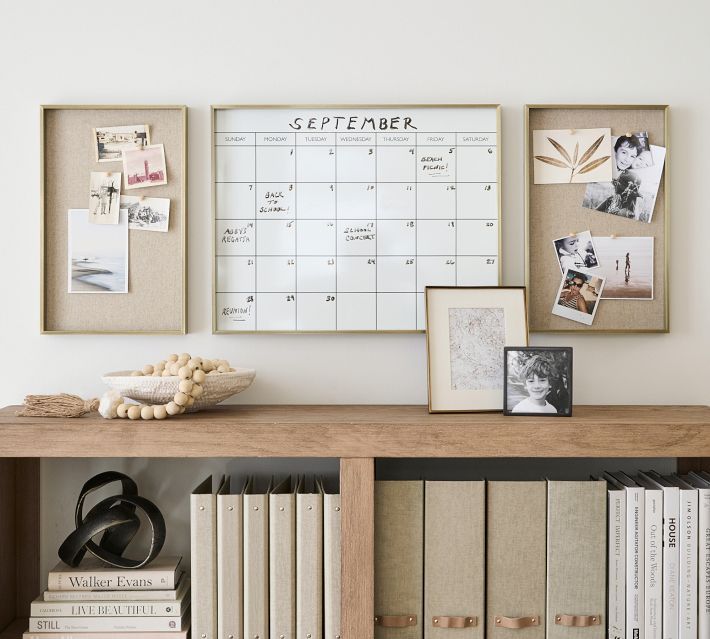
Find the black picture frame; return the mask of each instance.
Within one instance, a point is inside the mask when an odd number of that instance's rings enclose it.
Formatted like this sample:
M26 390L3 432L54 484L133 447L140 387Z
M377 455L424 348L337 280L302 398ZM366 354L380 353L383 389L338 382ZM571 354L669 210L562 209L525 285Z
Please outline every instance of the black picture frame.
M563 417L571 417L573 408L573 347L521 346L505 346L504 351L504 400L503 413L507 416ZM515 411L508 399L514 393L509 378L510 353L523 352L533 355L546 353L561 354L566 354L565 368L561 377L565 380L563 384L559 383L549 391L545 399L550 404L556 409L556 413L545 411L532 412L524 411ZM559 362L554 364L559 367ZM551 398L550 393L555 393Z

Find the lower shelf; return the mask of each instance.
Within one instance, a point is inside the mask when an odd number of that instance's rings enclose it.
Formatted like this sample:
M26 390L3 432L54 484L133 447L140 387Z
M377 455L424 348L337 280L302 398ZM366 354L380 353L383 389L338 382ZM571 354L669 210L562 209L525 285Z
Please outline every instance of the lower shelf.
M0 639L20 639L29 626L28 618L18 618L13 621L4 629L0 633Z

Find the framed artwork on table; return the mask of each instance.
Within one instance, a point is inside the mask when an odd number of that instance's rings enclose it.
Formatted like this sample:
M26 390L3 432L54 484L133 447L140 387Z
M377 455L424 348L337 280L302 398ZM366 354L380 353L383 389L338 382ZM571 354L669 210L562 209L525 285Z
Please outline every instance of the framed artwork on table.
M528 345L526 296L524 287L426 287L426 296L429 412L467 412L500 411L504 406L504 350L505 346Z

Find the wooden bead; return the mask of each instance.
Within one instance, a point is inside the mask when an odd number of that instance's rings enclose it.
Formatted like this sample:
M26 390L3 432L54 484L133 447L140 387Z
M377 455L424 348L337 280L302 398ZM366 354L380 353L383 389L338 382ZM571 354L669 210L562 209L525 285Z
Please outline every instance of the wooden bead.
M141 418L141 405L131 405L128 409L127 414L129 419L134 420Z
M192 370L194 370L198 368L202 368L202 364L201 360L198 359L200 358L192 358L187 362L187 366Z
M213 363L212 360L206 359L202 361L202 370L204 370L207 374L215 368Z
M203 384L205 380L206 376L205 372L204 371L197 369L199 370L195 370L192 374L192 381L197 384Z
M181 379L189 379L193 376L193 372L187 365L183 366L179 369L178 374Z
M117 408L117 416L120 418L125 418L127 417L127 413L129 406L124 403L121 403Z
M130 375L133 376L141 376L143 375L142 371L135 370L133 371L132 371Z
M157 370L155 370L152 374L151 376L154 377L160 377L162 376L162 372Z
M229 372L229 366L224 364L220 364L217 369L219 373L224 373Z
M180 409L181 407L173 401L171 401L165 406L167 414L170 415L175 415L180 413Z
M150 364L145 364L142 369L142 373L145 375L151 375L154 371L154 366Z
M195 403L195 399L191 396L188 396L188 401L186 405L186 407L190 407Z
M166 369L162 371L161 376L163 377L167 377L171 376L171 372L169 368L166 368Z
M190 394L193 389L194 384L191 380L187 379L183 379L179 384L178 389L182 392L186 394Z
M191 396L197 399L202 396L202 395L204 391L203 386L199 385L201 384L194 383L191 392Z
M182 353L181 355L180 353L179 359L184 359L186 363L190 358L191 360L191 355L188 353Z
M172 362L169 368L170 374L172 376L177 376L180 368L180 365L176 362Z
M147 405L142 407L140 412L141 416L142 419L147 420L153 419L154 415L154 411L153 406L149 405Z
M165 368L166 364L165 360L157 363L154 367L154 371L162 372Z
M153 408L153 415L155 419L159 420L166 419L167 415L166 405L154 405Z
M174 401L177 405L182 406L186 405L188 401L188 395L182 392L177 392L174 397Z
M178 355L176 354L172 354L167 357L167 361L170 362L176 362L178 359Z

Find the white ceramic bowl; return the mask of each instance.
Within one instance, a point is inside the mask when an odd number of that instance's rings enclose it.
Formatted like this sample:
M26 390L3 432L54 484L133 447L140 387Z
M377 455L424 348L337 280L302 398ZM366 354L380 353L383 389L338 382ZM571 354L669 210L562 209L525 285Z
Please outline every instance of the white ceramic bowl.
M141 403L152 404L165 404L172 400L178 389L180 378L176 376L161 377L145 376L131 376L131 371L119 371L106 374L100 379L110 387L116 390L123 396ZM192 412L213 406L242 391L250 386L256 374L256 370L236 367L235 372L208 374L203 385L204 392L186 412Z

